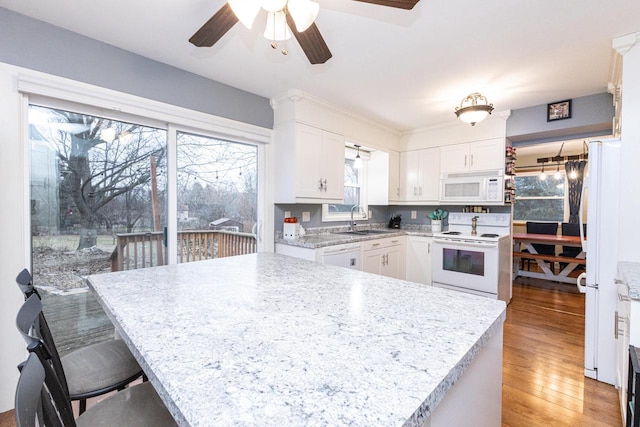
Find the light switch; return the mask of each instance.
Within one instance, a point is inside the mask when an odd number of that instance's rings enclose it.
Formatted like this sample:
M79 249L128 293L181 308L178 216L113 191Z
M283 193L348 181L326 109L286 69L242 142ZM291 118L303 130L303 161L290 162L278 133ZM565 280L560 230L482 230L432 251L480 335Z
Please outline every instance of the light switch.
M416 219L417 217L417 211L413 210L411 212L411 219Z
M310 220L310 212L302 212L302 222L309 222Z

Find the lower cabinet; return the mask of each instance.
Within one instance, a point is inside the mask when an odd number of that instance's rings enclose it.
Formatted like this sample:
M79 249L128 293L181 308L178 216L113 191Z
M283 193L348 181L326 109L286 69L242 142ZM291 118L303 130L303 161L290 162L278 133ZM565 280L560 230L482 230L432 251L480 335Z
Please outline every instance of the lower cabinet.
M629 348L632 344L636 349L640 347L640 329L638 325L640 321L640 301L630 299L628 285L620 280L616 280L617 284L618 298L617 309L615 315L615 319L617 323L615 332L616 338L616 375L623 425L630 425L627 421L631 414L628 413L628 390L630 366L629 363L630 355Z
M433 239L432 237L416 236L407 236L406 251L406 280L423 284L431 285L432 281L431 276L432 269L431 250Z
M370 240L362 243L362 261L363 271L395 278L400 279L405 279L405 242L406 238L403 236Z

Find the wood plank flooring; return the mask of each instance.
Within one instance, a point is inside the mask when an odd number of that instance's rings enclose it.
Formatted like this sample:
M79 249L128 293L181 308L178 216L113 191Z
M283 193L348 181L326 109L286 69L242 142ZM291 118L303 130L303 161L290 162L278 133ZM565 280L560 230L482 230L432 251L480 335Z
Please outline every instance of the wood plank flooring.
M576 292L575 286L525 279L513 284L513 301L508 307L504 333L502 426L508 427L561 426L621 426L621 420L617 392L614 387L583 377L584 309L584 296ZM0 427L15 427L11 413L0 414ZM91 304L91 313L95 307Z
M622 426L617 390L612 386L584 377L584 295L577 293L574 285L555 284L551 282L521 280L514 284L512 301L507 310L507 318L504 329L502 425L506 427L535 426Z

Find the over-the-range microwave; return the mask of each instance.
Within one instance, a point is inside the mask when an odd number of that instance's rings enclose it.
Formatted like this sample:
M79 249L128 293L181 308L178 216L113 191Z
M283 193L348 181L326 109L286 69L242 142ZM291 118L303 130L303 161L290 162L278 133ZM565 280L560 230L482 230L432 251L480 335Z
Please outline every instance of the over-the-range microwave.
M502 205L504 202L504 177L502 169L487 171L441 174L440 185L439 200L441 204L449 204L453 205L462 204Z

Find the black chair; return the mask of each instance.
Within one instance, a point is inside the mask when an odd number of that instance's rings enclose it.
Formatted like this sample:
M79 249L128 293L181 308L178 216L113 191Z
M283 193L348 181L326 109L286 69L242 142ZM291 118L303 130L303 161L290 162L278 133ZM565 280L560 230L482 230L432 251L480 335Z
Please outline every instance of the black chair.
M115 390L123 390L125 386L138 378L142 375L142 370L124 342L120 339L107 341L90 345L76 350L60 358L53 342L53 338L45 318L41 312L38 335L53 354L52 360L63 388L71 401L78 400L81 415L86 409L86 399L108 393ZM41 299L37 289L33 286L32 277L28 270L24 268L15 279L27 300L32 294Z
M30 354L26 362L19 367L21 373L16 392L15 413L17 427L32 427L42 425L42 419L47 427L71 427L143 426L176 426L175 421L149 382L129 387L97 403L74 420L71 403L64 389L60 373L56 372L55 353L55 346L38 337L36 332L42 329L42 304L37 295L32 295L25 302L18 312L16 324L26 343ZM36 423L36 417L42 418Z
M575 223L561 223L561 229L562 235L569 236L580 236L580 225ZM562 252L558 255L568 257L575 257L582 251L582 247L568 246L562 246ZM587 224L583 224L583 231L585 238L587 234ZM564 263L560 263L560 269L562 270L568 264ZM578 265L575 269L584 269L584 265Z
M558 224L553 222L536 222L526 221L526 230L527 234L542 234L557 235ZM555 245L533 244L532 245L538 254L549 255L555 256ZM527 270L530 270L530 264L533 259L526 258L522 258L521 262L522 262L521 268L524 269L524 263L527 262ZM527 252L526 248L523 252Z

